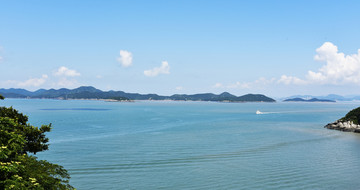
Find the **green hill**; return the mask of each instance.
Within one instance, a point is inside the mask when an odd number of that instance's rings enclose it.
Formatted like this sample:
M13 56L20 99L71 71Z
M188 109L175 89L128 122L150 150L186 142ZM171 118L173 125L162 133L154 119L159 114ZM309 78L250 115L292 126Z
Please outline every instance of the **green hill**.
M358 125L359 123L360 125L360 107L357 108L352 110L345 115L345 117L341 118L340 121L352 121L353 123Z
M121 91L103 91L95 88L91 86L84 86L74 89L70 89L62 88L57 90L53 89L46 90L42 89L32 92L22 89L0 89L0 93L1 93L7 98L34 98L43 99L41 98L50 99L114 99L122 101L131 100L169 100L192 101L204 101L227 102L275 102L275 100L264 95L260 94L249 94L241 96L236 96L231 94L227 92L224 92L218 95L211 93L205 93L189 95L185 94L177 94L170 96L163 96L155 94L150 94L128 93Z

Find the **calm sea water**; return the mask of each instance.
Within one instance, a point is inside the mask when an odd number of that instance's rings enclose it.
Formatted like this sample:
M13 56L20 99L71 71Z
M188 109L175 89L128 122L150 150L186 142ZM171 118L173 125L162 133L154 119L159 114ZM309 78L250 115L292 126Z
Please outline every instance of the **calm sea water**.
M360 135L324 129L324 125L343 116L350 110L360 105L360 103L223 103L197 102L152 102L148 101L128 103L93 101L28 100L8 99L0 102L0 105L12 106L29 116L31 124L38 126L53 123L53 131L47 134L50 139L50 150L42 153L38 153L38 157L64 166L71 175L71 184L79 189L283 189L360 189ZM260 110L266 114L256 115L256 110Z

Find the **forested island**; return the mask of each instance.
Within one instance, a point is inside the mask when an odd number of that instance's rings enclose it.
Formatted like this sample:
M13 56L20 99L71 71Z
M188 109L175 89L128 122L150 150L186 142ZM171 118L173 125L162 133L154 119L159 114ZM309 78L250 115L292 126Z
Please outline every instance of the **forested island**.
M292 99L287 99L283 101L286 102L337 102L333 100L323 99L313 98L309 99L297 98L290 98Z
M171 96L165 96L154 94L150 94L128 93L121 91L103 91L95 88L91 86L84 86L74 89L70 89L62 88L57 90L55 89L48 89L50 90L40 89L33 92L23 89L0 89L0 93L7 98L20 98L43 99L95 99L116 100L120 101L143 100L163 100L186 101L203 101L226 102L275 102L275 100L264 95L260 94L248 94L241 96L236 96L231 94L227 92L222 93L218 95L211 93L206 93L189 95L185 94L175 94Z
M349 112L342 118L332 123L327 124L325 127L325 128L343 131L347 132L351 132L360 133L360 107L359 107L355 109L354 109Z

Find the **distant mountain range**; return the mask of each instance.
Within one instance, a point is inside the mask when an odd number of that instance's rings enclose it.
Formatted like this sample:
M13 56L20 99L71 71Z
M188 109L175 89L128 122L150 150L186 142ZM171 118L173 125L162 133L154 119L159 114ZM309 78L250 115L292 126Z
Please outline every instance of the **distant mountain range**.
M287 99L283 101L286 102L337 102L333 100L323 99L319 99L315 98L309 99L295 98L291 98L293 99Z
M303 95L296 95L280 99L281 100L292 99L296 98L300 98L305 100L309 100L314 98L319 99L329 100L336 101L360 101L360 95L356 95L342 96L334 94L330 94L326 96L321 96Z
M241 96L236 96L231 94L227 92L222 93L218 95L211 93L195 94L191 95L181 94L177 94L170 96L163 96L155 94L150 94L128 93L121 91L103 91L95 88L91 86L84 86L74 89L70 89L62 88L57 90L55 89L48 89L50 90L40 89L33 92L23 89L16 89L12 88L8 89L0 89L0 93L6 98L26 98L49 99L104 99L127 100L167 100L190 101L206 101L229 102L275 102L275 100L264 95L260 94L248 94Z

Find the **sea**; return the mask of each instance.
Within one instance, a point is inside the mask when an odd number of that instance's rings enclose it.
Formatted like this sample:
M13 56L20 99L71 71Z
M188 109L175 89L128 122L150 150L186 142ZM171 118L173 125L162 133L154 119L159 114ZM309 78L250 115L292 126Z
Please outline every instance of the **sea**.
M29 116L29 123L35 126L52 123L53 130L46 135L50 140L49 150L35 154L39 158L64 166L71 176L70 184L80 190L97 189L205 189L356 189L360 189L360 134L325 129L323 126L342 117L350 110L360 106L360 102L310 103L229 103L207 102L157 101L111 102L87 100L10 99L0 101L0 106L11 106ZM264 114L256 114L257 109Z

